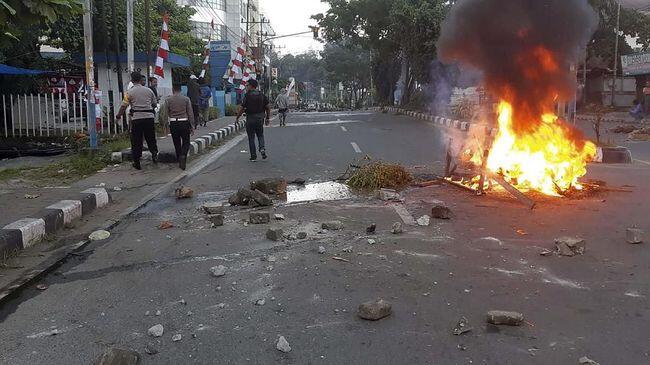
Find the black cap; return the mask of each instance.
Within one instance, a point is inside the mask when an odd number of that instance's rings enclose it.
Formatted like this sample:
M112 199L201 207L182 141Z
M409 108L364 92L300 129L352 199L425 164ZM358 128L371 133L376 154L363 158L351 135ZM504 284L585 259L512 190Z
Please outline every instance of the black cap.
M139 71L135 71L131 73L131 81L135 83L141 81L143 77L141 73Z
M251 79L247 81L247 84L254 88L257 88L259 86L258 81L254 79Z

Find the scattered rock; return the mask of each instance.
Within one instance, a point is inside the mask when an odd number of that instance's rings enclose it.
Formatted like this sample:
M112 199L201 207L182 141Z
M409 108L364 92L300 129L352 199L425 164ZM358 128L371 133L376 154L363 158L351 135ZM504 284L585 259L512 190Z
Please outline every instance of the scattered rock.
M154 345L155 344L149 343L146 345L145 346L145 352L150 355L153 355L158 353L159 352Z
M272 228L268 229L266 234L266 238L273 241L278 241L282 240L283 236L283 230L280 228Z
M262 192L244 188L240 189L228 199L229 204L236 206L271 206L273 203L270 197Z
M326 250L324 246L319 246L318 249L318 253L321 254L325 254L326 252Z
M26 199L35 199L41 196L38 194L25 194L24 197Z
M395 191L396 190L383 188L379 190L379 199L383 200L384 201L397 201L401 200L400 197L399 193Z
M284 353L287 353L291 351L291 348L288 342L285 338L284 336L280 336L276 344L276 349Z
M252 193L251 197L252 201L249 201L249 205L254 206L270 206L274 205L272 200L269 196L262 192L258 190L253 190Z
M135 365L139 363L140 357L139 353L134 351L116 348L111 348L106 351L99 357L95 363L97 365Z
M220 303L216 306L221 309L222 309L226 307L226 304L224 303Z
M45 290L49 288L50 287L46 284L37 284L36 287L38 290Z
M210 222L211 222L212 227L224 226L224 215L222 214L211 214L207 216L207 220Z
M452 216L451 210L442 202L439 202L439 201L434 203L434 205L431 210L431 217L438 219L450 219Z
M370 301L360 304L358 310L358 316L363 319L375 321L383 318L389 316L392 312L392 305L388 302L382 299L378 299L374 301Z
M454 327L453 332L454 335L461 335L465 333L470 332L473 328L470 326L468 321L465 317L461 317L456 326Z
M582 356L584 357L579 358L578 362L582 365L600 365L599 363L591 359L586 356Z
M387 256L385 255L379 255L379 257L378 255L379 259L383 260L387 260Z
M376 243L376 240L372 239L369 239L367 240L368 244L373 245Z
M495 325L501 325L518 326L522 324L524 320L523 314L516 312L510 311L492 310L487 313L487 323Z
M286 193L287 181L283 179L277 178L268 178L260 180L250 182L250 190L258 190L263 193L276 195Z
M341 251L345 253L352 253L353 249L352 250L352 246L348 246L348 247L343 248Z
M160 223L158 227L161 231L162 230L168 229L174 227L174 223L170 221L164 221Z
M643 242L643 232L641 229L635 228L627 228L626 231L626 241L631 244L638 244Z
M374 234L376 230L376 224L374 223L372 224L366 228L366 233L369 234Z
M254 224L265 224L270 222L270 213L266 212L250 212L249 217L249 223Z
M109 236L110 238L110 232L109 232L105 230L98 230L93 232L89 235L89 239L92 241L97 241L107 239Z
M183 186L179 186L181 187L176 188L175 193L176 198L179 199L185 199L192 198L194 193L192 189L188 187Z
M584 239L576 237L561 237L555 239L555 243L556 249L559 254L563 256L573 256L576 254L584 254L586 247L586 243Z
M539 254L542 256L551 256L554 252L551 250L547 249L543 249Z
M161 316L162 312L159 310L158 309L155 313L156 316Z
M429 226L430 222L430 218L428 215L424 215L417 219L417 224L420 226Z
M343 227L343 223L337 220L333 220L335 221L322 222L321 227L322 229L333 230L341 230Z
M215 277L221 277L225 275L227 270L227 267L223 265L219 265L211 268L210 269L211 274Z
M224 207L221 203L217 202L207 202L202 205L202 210L207 214L223 214L224 212Z
M158 324L153 326L148 330L148 334L153 337L160 337L162 336L164 332L164 327L160 324Z
M282 214L274 214L274 219L277 220L285 220L285 216Z
M182 335L180 334L176 334L172 336L171 340L174 342L176 342L181 341L182 337Z
M305 232L298 232L297 234L297 238L299 239L303 239L307 238L307 233Z
M122 188L118 186L114 186L116 187L113 187L113 191L120 192L118 191L122 191Z
M305 185L306 182L305 179L301 178L297 178L290 182L290 184L297 185L301 185L299 186Z
M263 299L260 299L256 300L254 304L257 306L264 306L265 304L265 300Z

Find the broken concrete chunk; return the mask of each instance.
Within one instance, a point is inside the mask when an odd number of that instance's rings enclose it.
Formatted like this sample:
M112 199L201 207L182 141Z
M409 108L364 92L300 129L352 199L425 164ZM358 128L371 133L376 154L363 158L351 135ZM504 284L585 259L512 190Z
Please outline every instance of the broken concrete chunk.
M454 335L460 335L469 332L473 329L470 325L468 321L465 317L461 317L456 326L454 327L453 332Z
M373 223L365 229L367 234L371 234L375 233L376 229L376 225L377 224Z
M285 338L284 336L280 336L276 344L276 349L284 353L287 353L291 351L291 348L288 342Z
M260 299L256 300L254 304L257 306L264 306L265 304L265 300L263 299Z
M379 198L384 201L399 201L400 199L400 194L395 191L396 190L383 188L379 190Z
M210 269L211 274L215 277L221 277L225 275L228 268L222 265L218 265L211 268Z
M643 242L643 232L641 229L635 228L627 228L626 231L626 241L631 244L638 244Z
M373 245L376 243L376 240L372 239L369 239L367 240L368 244Z
M158 324L153 326L148 330L148 334L153 337L160 337L163 335L164 331L164 329L162 325L160 324Z
M343 223L337 220L335 220L333 221L323 222L321 226L322 229L333 230L341 230L343 227Z
M252 191L248 189L244 188L240 189L228 199L229 204L236 206L241 206L248 205L252 195Z
M523 314L516 312L510 311L492 310L487 313L487 323L497 325L501 325L518 326L522 324L524 320Z
M326 250L324 246L319 246L318 249L318 253L321 254L325 254L326 252Z
M403 233L403 226L401 222L395 222L392 226L391 232L394 234L399 234Z
M584 239L577 237L561 237L555 239L555 243L557 251L560 255L567 256L572 256L576 254L584 254L586 247L586 243Z
M169 229L170 228L174 227L174 223L170 221L163 221L159 224L158 228L161 230Z
M176 342L181 341L182 337L182 335L180 334L176 334L172 336L171 340L174 342Z
M436 202L432 208L431 211L431 217L438 219L450 219L452 216L451 210L442 202Z
M283 237L283 230L280 228L270 228L269 230L268 228L266 235L267 239L274 241L281 241Z
M307 233L305 232L298 232L297 234L297 238L299 239L303 239L307 238Z
M269 196L262 192L258 190L253 190L251 196L251 200L249 201L249 205L254 206L270 206L274 205L272 200Z
M417 219L417 224L420 226L429 226L430 222L430 218L428 215L424 215Z
M578 361L580 365L600 365L599 363L591 359L586 356L580 357Z
M207 219L211 222L212 226L212 227L223 226L224 224L224 216L221 214L210 214L212 215L208 215Z
M177 199L185 199L192 198L194 193L192 189L188 187L184 186L181 186L175 189L175 195Z
M202 205L202 207L203 211L207 214L223 214L224 212L224 207L221 203L217 202L207 202Z
M382 299L378 299L374 301L370 301L360 304L358 310L358 316L363 319L375 321L383 318L389 316L392 312L392 305L388 302Z
M159 352L153 343L147 343L149 344L145 345L145 352L150 355L154 355L158 353Z
M274 214L274 219L277 220L285 220L285 216L282 214Z
M139 353L134 351L116 348L111 348L106 351L99 357L95 363L97 365L135 365L139 363L140 357Z
M260 180L250 182L250 190L258 190L266 194L272 194L274 195L286 193L287 181L280 178L268 178Z
M249 222L252 224L265 224L270 222L270 213L266 212L251 212L249 216Z

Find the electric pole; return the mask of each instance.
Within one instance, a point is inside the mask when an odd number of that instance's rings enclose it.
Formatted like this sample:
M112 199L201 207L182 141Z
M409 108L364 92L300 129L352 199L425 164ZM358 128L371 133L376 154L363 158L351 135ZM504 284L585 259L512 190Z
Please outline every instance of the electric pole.
M106 9L106 2L102 0L101 12L102 22L104 34L104 54L106 61L106 73L108 84L109 116L108 114L109 120L114 121L114 102L113 98L112 77L111 78L112 70L111 63L109 53L110 37L110 33L108 29L108 22L107 24L108 15ZM117 131L117 125L116 128Z
M127 67L129 72L133 72L135 70L134 63L134 47L133 10L133 6L134 0L126 0L126 12L127 20L126 18L127 34Z
M614 106L615 102L616 84L617 75L618 55L619 32L620 22L620 17L621 5L618 1L617 18L615 36L615 42L614 65L614 70L612 80L611 106Z
M92 25L92 0L84 0L83 8L84 8L83 21L85 60L86 81L87 115L87 127L89 135L90 149L97 149L97 134L95 120L96 116L95 109L95 95L94 91L95 87L94 76L93 34Z
M119 46L120 42L119 37L119 30L117 25L117 21L115 0L111 0L112 14L112 22L114 46L114 52L117 70L118 88L120 96L120 101L123 96L124 91L123 78L123 71L121 65L119 52L121 51ZM125 119L123 119L123 126L125 129L128 128L126 124Z
M148 84L150 75L151 65L151 30L150 7L150 0L144 0L145 23L146 43L146 55L147 57L146 64L147 86Z

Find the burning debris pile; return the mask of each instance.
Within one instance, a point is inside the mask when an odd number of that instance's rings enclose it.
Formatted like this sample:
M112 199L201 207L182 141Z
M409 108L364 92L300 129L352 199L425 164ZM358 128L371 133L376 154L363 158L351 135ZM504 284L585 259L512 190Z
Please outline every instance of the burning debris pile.
M576 62L597 25L597 16L586 0L460 0L453 8L443 26L438 46L441 59L446 62L455 62L482 71L484 87L497 101L495 130L489 130L490 120L482 120L486 128L466 142L459 154L459 159L481 168L481 175L463 180L464 184L481 191L489 186L490 176L497 176L521 191L535 190L548 195L559 195L573 188L581 189L578 179L586 174L586 164L597 154L596 146L584 138L580 132L553 114L558 101L574 99L577 82L570 66Z

